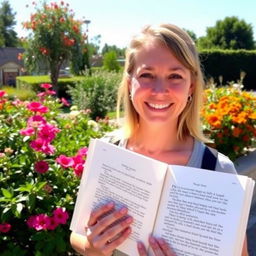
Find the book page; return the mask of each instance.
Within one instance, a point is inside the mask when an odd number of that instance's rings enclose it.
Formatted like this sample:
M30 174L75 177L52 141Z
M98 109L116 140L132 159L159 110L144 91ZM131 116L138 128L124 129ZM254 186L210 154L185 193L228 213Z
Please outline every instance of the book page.
M247 223L247 219L243 220L241 219L244 208L245 196L248 195L245 191L248 178L246 176L242 176L200 169L170 165L166 178L166 182L164 186L163 193L155 226L154 233L156 236L160 236L166 239L173 249L177 256L222 256L224 255L241 256L241 248L235 248L237 241L238 234L240 222L244 220L243 226L246 227ZM246 232L244 227L243 232Z
M84 227L88 220L91 210L102 204L114 200L120 207L124 205L128 207L129 213L134 219L132 226L132 233L127 241L117 249L129 255L138 255L136 241L140 240L148 246L148 235L152 232L157 209L159 202L165 176L167 168L166 164L138 154L133 152L96 139L94 142L93 153L89 155L90 160L84 172L79 190L77 201L80 205L76 205L74 216L77 219L72 221L71 229L80 234L85 235Z

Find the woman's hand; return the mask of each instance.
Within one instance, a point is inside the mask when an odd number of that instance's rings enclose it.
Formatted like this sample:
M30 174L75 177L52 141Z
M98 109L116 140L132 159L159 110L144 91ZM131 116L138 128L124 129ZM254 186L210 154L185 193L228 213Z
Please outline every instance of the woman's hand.
M152 236L150 236L149 239L149 244L153 251L156 256L175 256L174 252L171 249L167 243L163 238L156 238ZM146 249L143 243L139 242L138 242L137 246L138 250L140 256L146 256L148 255L146 251Z
M87 242L85 247L85 251L86 255L94 256L107 256L112 255L113 251L121 244L127 239L131 232L131 228L130 226L133 220L133 217L127 215L128 209L124 207L118 210L114 209L114 203L112 202L104 205L92 212L86 228L87 230Z

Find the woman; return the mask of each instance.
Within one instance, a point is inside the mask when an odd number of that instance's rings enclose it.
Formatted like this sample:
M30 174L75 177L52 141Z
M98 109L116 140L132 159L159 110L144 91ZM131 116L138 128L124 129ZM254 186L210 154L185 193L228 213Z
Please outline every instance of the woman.
M115 140L119 145L136 152L170 164L183 165L200 168L205 147L203 143L208 141L201 132L200 118L199 113L201 104L203 88L203 78L197 51L194 43L187 33L176 26L167 24L163 24L159 26L149 26L143 29L141 33L132 39L126 54L126 61L123 78L119 91L119 103L123 100L125 116L124 131L124 136ZM71 244L78 252L89 256L100 255L104 256L115 255L122 255L114 250L130 236L132 219L128 214L128 209L114 210L114 204L108 204L93 212L87 225L91 231L85 239L77 234L71 233ZM175 255L165 241L151 236L148 241L156 255ZM236 173L233 163L225 156L219 153L217 156L216 171ZM141 256L147 255L144 245L138 242L138 251ZM247 255L246 242L242 256ZM113 225L118 220L122 221ZM107 215L110 210L111 214Z

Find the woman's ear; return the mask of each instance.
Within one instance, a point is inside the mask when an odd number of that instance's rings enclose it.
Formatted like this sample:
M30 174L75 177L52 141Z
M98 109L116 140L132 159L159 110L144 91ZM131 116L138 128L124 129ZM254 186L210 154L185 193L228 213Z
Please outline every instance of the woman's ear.
M192 81L189 89L189 95L192 95L194 91L194 83Z

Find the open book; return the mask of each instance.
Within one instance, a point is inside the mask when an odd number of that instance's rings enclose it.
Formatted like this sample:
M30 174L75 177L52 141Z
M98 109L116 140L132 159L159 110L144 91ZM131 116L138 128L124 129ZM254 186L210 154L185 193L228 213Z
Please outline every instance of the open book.
M133 216L132 235L117 249L128 255L134 256L138 255L136 241L142 241L148 249L148 238L150 233L166 239L178 256L184 255L189 256L232 256L241 256L254 185L254 180L245 176L237 175L167 164L97 139L91 141L85 169L81 181L70 230L85 236L85 227L92 209L106 202L114 201L119 205L126 205L129 210L129 215Z

